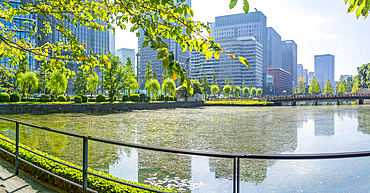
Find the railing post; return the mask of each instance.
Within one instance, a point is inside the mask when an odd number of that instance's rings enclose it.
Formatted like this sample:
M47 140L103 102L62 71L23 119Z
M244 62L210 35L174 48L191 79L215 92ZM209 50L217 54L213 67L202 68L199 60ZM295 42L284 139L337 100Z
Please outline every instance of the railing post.
M86 193L87 191L87 176L88 160L88 140L86 136L84 136L83 139L83 185L82 183L83 188L83 192Z
M239 193L240 191L240 159L239 157L235 157L234 160L234 171L233 175L234 173L233 180L233 193Z
M19 159L18 161L19 153L19 124L17 120L16 125L16 145L15 160L15 175L18 175L19 165Z

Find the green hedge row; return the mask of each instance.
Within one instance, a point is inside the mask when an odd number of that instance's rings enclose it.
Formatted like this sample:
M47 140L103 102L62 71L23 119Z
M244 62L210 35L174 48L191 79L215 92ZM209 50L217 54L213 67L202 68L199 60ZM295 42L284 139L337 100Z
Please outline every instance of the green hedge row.
M29 162L57 175L74 182L82 185L82 172L52 161L42 157L29 152L20 148L19 151L19 156ZM88 175L88 188L95 190L99 192L109 192L114 193L123 192L132 193L145 193L150 191L148 191L124 185L97 177L92 175ZM56 178L52 177L45 173L22 162L21 161L19 167L26 172L37 178L64 190L68 192L82 192L80 188L76 187ZM144 187L170 192L175 192L174 190L161 188L120 179L111 175L95 171L91 169L87 169L91 172L94 173L117 180L132 184L138 185ZM76 165L54 157L45 153L26 146L24 145L20 145L23 147L31 150L35 152L67 164L80 168L83 168ZM0 147L11 153L15 153L15 146L7 142L0 140ZM0 156L14 164L14 157L11 156L1 151L0 152ZM15 143L14 141L0 134L0 138L4 139L11 142Z

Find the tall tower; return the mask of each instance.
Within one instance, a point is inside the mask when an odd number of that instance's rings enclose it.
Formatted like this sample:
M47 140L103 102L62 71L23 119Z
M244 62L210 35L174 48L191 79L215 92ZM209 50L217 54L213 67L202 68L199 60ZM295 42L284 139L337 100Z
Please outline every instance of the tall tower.
M297 84L297 44L292 40L284 40L286 41L282 41L282 68L292 74L292 87L295 87Z
M334 55L328 54L324 55L315 55L315 77L316 79L320 85L320 86L322 90L325 86L328 79L329 81L333 87L334 88L336 87L335 80L334 81L335 75L334 73L335 71Z
M142 45L144 41L144 32L139 28L140 37L138 39L138 55L137 68L138 72L137 73L138 78L139 88L143 89L145 86L145 81L146 65L150 60L153 71L155 70L158 77L158 81L162 84L162 76L164 69L162 65L162 60L158 60L157 57L158 51L154 50L150 48L150 42L147 47L143 48ZM187 72L187 75L190 76L190 54L189 50L182 52L182 49L180 45L176 43L175 39L166 39L162 40L168 45L168 52L174 54L175 59L178 63L184 67ZM191 0L186 0L184 3L191 7Z
M281 68L282 68L282 46L281 37L272 27L268 27L267 30L267 65L270 66Z

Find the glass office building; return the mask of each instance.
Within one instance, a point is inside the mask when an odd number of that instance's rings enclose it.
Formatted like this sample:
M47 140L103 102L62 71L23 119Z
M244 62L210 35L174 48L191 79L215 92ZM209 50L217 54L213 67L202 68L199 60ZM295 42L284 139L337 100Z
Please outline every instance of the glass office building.
M334 75L335 70L334 55L328 54L324 55L315 55L315 77L319 84L322 90L324 88L327 82L328 79L335 90L336 87L336 83L334 79L335 77L335 73Z

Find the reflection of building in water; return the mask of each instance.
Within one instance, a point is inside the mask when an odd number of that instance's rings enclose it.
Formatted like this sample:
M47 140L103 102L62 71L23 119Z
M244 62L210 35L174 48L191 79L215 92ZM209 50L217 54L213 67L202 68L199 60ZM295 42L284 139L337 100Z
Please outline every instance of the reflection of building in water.
M217 120L215 126L222 128L224 123L225 127L230 127L229 132L221 136L224 145L222 146L216 143L211 145L212 151L219 152L254 154L278 154L284 152L293 152L297 146L297 114L293 114L288 119L284 113L284 115L274 112L267 111L263 114L260 112L256 113L253 111L244 111L244 114L238 115L231 117L215 117ZM242 181L248 182L261 183L267 176L267 168L276 162L273 160L254 160L242 159L240 164L241 170L240 172ZM228 159L210 158L210 163L211 171L215 172L216 178L221 178L232 179L233 175L233 159Z
M329 113L331 114L324 114L314 117L315 129L315 136L331 136L335 134L335 127L334 122L335 117L334 113Z

